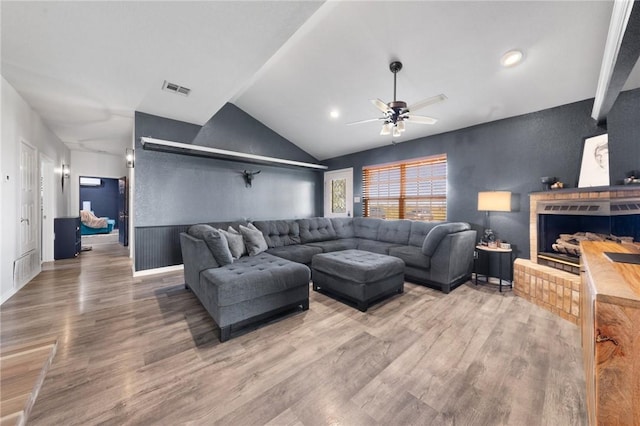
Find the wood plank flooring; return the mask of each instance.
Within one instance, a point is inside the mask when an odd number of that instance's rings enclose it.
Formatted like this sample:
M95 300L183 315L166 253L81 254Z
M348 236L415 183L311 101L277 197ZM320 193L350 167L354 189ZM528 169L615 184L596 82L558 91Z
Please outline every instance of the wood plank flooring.
M31 410L55 353L57 342L46 339L45 341L31 341L30 343L11 347L3 346L0 351L0 400L0 426L11 426L24 424Z
M29 425L136 424L317 425L586 425L584 380L578 327L508 292L499 294L496 287L465 284L448 295L407 282L404 293L372 306L365 314L312 290L310 308L220 344L219 331L193 295L184 289L182 272L133 278L126 250L116 244L96 244L77 259L55 262L1 307L0 343L4 347L45 339L58 340L57 352L29 417Z

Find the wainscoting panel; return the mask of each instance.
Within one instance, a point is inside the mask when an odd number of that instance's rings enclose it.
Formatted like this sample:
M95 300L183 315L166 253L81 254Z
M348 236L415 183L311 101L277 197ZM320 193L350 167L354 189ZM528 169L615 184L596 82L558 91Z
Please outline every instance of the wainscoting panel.
M173 225L171 226L139 227L135 227L135 270L138 271L182 264L182 256L180 246L180 232L186 232L190 225Z
M139 271L183 264L180 243L180 232L186 232L191 225L168 225L166 226L157 226L135 227L135 271ZM213 222L207 223L215 228L227 229L231 225L237 230L239 224L246 225L247 221L227 221L225 222Z

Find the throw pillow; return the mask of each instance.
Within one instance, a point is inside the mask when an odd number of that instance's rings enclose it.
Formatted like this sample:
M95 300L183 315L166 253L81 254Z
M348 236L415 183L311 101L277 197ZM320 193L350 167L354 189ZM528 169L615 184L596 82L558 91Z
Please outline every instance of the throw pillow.
M252 229L250 228L254 225L250 224L247 227L240 225L239 228L244 240L249 256L254 256L258 254L267 250L268 246L263 235L261 231L254 227Z
M233 260L226 237L216 229L206 224L198 224L200 225L195 225L189 228L188 233L192 236L204 240L215 259L217 263L221 266L232 263Z
M238 260L242 255L246 254L246 250L242 234L235 230L233 227L229 226L227 231L220 229L227 239L228 244L233 258Z

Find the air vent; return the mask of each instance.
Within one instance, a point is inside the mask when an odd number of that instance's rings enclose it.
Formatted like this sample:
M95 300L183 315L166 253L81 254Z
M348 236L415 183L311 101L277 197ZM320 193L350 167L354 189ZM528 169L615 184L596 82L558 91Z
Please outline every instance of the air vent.
M184 96L188 96L190 93L191 89L185 87L174 83L169 82L165 80L163 84L162 89L163 90L174 93L179 94Z
M568 200L540 201L537 205L537 214L551 215L555 214L560 215L578 215L601 216L640 215L640 200L635 199L625 199L611 200L607 199L587 200Z

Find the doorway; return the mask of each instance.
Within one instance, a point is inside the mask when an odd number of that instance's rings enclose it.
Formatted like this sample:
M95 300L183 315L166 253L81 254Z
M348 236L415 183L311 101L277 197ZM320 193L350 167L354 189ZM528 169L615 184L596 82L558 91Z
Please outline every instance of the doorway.
M110 234L118 233L118 240L121 245L128 246L128 183L126 177L118 178L109 178L89 176L80 176L79 201L79 209L91 212L91 214L99 218L107 217L108 229L89 229L84 225L82 225L82 236Z
M351 217L353 214L353 168L349 168L333 171L325 172L324 179L324 217Z

